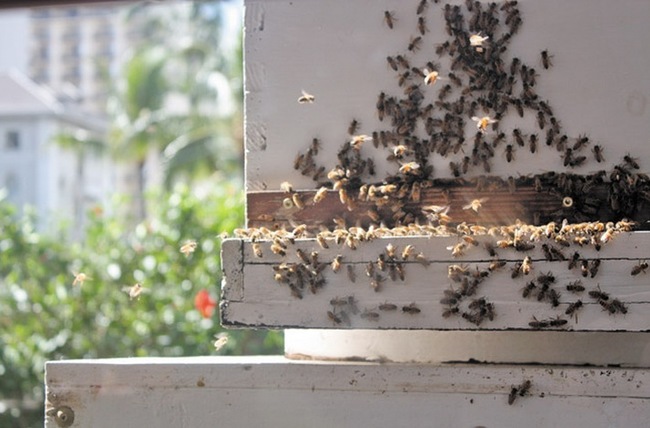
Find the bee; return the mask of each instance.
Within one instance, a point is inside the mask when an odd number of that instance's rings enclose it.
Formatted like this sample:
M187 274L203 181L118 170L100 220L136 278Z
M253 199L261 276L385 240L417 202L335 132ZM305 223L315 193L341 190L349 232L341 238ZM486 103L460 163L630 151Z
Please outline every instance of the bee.
M453 73L449 73L448 76L448 77L456 86L461 87L463 84L461 79Z
M426 21L424 17L422 16L418 18L418 30L423 37L428 29L426 25Z
M414 52L419 51L422 40L422 36L418 36L414 38L411 38L410 42L408 46L408 50L412 52Z
M404 312L412 315L420 313L421 311L416 305L415 303L412 303L408 305L402 307L402 311Z
M372 137L364 134L360 135L356 135L352 136L350 143L350 146L355 150L359 151L361 148L364 142L373 140L372 139ZM353 128L348 128L351 129Z
M507 144L505 150L506 159L508 163L512 162L514 159L514 148L512 144Z
M415 248L412 244L410 244L406 246L405 247L401 254L402 260L406 260L412 256Z
M566 325L568 322L568 320L559 317L548 320L550 328L551 327L560 327Z
M574 269L577 265L580 258L581 257L579 253L576 250L572 256L570 260L568 265L568 269L570 270Z
M296 255L300 258L303 263L308 265L309 263L310 265L311 261L305 252L301 249L296 249Z
M522 291L522 297L527 298L531 295L532 292L536 289L536 285L534 281L529 281L531 282L528 282Z
M336 325L338 325L342 323L342 319L336 314L332 311L327 311L328 318Z
M477 129L482 133L486 133L489 125L498 122L498 120L497 119L493 119L489 116L485 116L481 117L474 116L473 115L472 120L476 122Z
M567 285L566 286L567 291L569 291L575 293L582 292L586 289L585 288L580 280L575 280L577 281L572 282Z
M350 123L348 129L348 134L350 135L354 135L358 129L360 125L360 123L357 119L353 119Z
M303 104L307 103L312 104L315 100L315 96L306 92L307 91L302 90L301 93L302 95L297 99L298 103Z
M488 265L488 270L491 272L498 270L502 268L506 265L506 261L499 260L497 261L491 262L489 266Z
M548 272L545 274L540 274L537 279L538 282L543 285L549 285L555 282L555 277L552 272Z
M271 246L271 251L275 254L279 255L283 257L287 255L286 254L285 248L284 248L279 244L276 242L274 242Z
M74 279L72 285L74 286L78 286L76 285L82 286L83 284L86 280L90 280L91 278L84 273L80 272L81 273L74 274Z
M294 205L299 209L303 209L304 208L304 204L301 195L297 193L293 193L291 198Z
M252 246L253 251L256 257L261 258L263 257L263 254L261 244L257 243L253 243Z
M522 262L521 269L521 270L524 275L528 275L533 268L532 265L532 260L530 256L526 256Z
M533 316L533 321L531 321L527 324L531 327L535 329L539 329L546 328L550 326L550 322L547 320L538 320L534 317ZM517 394L515 391L515 398ZM509 404L513 404L510 402L509 400ZM511 401L514 401L514 397L513 400ZM512 396L512 391L511 394Z
M598 285L597 290L588 291L588 295L594 299L606 301L609 300L609 294L605 292L602 292L599 286Z
M420 1L417 7L416 13L419 15L421 15L425 10L426 9L428 0L420 0Z
M420 264L426 267L428 267L431 263L426 257L423 253L418 253L416 256L415 260Z
M139 283L137 283L130 287L124 287L123 290L129 294L130 300L137 299L141 296L141 295L146 289Z
M421 71L423 71L424 77L424 84L427 85L433 85L437 82L440 77L438 71L432 70L430 71L429 69L425 68Z
M530 152L532 153L536 153L537 149L538 138L536 134L531 134L529 137L529 144Z
M463 206L463 210L467 210L471 209L478 213L479 209L481 208L483 203L487 201L490 198L478 198L480 199L476 199L472 200L468 205Z
M550 55L547 50L543 50L541 53L541 58L544 69L548 69L553 65L551 60L553 57L553 55Z
M628 312L627 306L622 302L617 299L613 299L609 305L608 310L611 314L618 312L625 314Z
M641 273L641 272L646 273L647 270L649 265L648 262L643 261L645 262L641 262L637 265L632 268L631 273L632 276L635 276Z
M417 174L420 168L420 164L416 162L407 162L409 163L404 164L399 168L399 172L403 174Z
M467 248L467 244L465 242L461 242L457 244L456 245L447 247L447 249L452 251L452 256L455 257L459 257L464 255Z
M371 261L367 263L366 268L366 275L370 278L374 277L375 273L375 267L373 262Z
M354 267L354 265L347 265L347 272L349 280L353 283L357 282L356 281L356 273Z
M392 57L389 56L386 58L389 65L394 71L398 71L398 64L396 60Z
M589 274L589 261L585 259L582 259L580 263L581 273L583 277L587 277Z
M338 254L335 258L331 263L331 267L333 272L337 273L340 270L342 258L342 255Z
M322 202L325 198L327 194L328 189L325 187L321 187L316 193L313 198L314 204L316 204Z
M470 46L477 48L477 51L481 52L483 50L479 50L479 48L482 48L485 41L489 39L489 36L482 36L480 32L478 33L472 34L469 36L469 40Z
M371 321L376 321L379 319L380 315L379 313L365 309L359 316L363 319L365 319Z
M226 333L222 333L218 335L215 335L215 339L216 339L213 344L215 351L220 351L228 342L229 337Z
M512 267L511 272L511 278L514 279L520 276L521 275L521 271L522 263L520 262L516 262L514 266Z
M390 303L383 303L378 306L378 309L382 311L393 311L397 309L397 305Z
M583 306L583 304L581 300L577 300L569 305L566 310L565 313L567 315L572 315Z
M459 313L460 311L459 307L457 306L450 306L452 307L446 308L444 309L442 313L443 318L448 318Z
M393 30L394 24L394 22L398 20L395 17L393 12L389 11L385 11L384 14L384 21L389 28Z
M520 129L519 128L515 128L513 131L513 138L514 136L516 142L520 147L524 147L525 145L524 139Z
M195 251L197 247L197 242L193 240L188 240L187 242L183 244L180 248L180 252L186 256L187 257Z
M626 165L633 169L640 169L640 166L635 158L633 158L628 154L623 157L623 158Z
M603 150L601 146L599 145L595 145L592 149L592 151L594 155L595 160L599 163L603 162L604 161Z
M411 68L409 63L407 59L402 55L397 55L395 58L399 65L408 70L409 69Z
M601 261L600 259L596 259L591 262L591 266L589 268L589 273L591 278L593 278L597 275Z
M560 294L554 289L550 289L548 292L548 297L551 302L551 306L555 307L559 306L560 300L559 302L560 296Z

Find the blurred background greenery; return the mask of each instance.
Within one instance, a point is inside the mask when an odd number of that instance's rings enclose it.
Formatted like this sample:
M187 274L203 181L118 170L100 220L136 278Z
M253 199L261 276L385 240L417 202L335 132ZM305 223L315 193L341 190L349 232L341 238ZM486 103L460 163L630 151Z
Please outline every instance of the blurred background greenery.
M37 232L35 215L27 208L20 210L5 201L0 188L0 427L43 426L44 365L47 360L116 357L266 354L283 352L282 332L228 331L229 342L218 352L214 347L215 336L222 333L217 312L205 318L195 305L195 296L204 289L217 301L221 280L219 235L244 225L241 37L237 36L234 50L220 49L223 32L222 3L217 1L188 2L190 13L157 15L138 3L125 19L140 19L150 35L132 50L120 78L111 80L111 94L106 110L111 125L105 139L85 140L75 135L58 135L56 140L83 155L87 150L106 151L121 162L135 164L143 181L146 152L155 149L162 162L164 174L160 188L148 191L141 181L133 194L115 196L112 206L96 206L88 212L83 238L72 241L68 232L79 225L63 224L48 233ZM139 298L131 299L127 290L138 282L145 288ZM198 243L194 252L184 255L179 248L190 239ZM79 272L88 276L83 283L72 285ZM185 109L169 109L170 97ZM215 100L229 99L226 108ZM181 38L177 29L186 28Z

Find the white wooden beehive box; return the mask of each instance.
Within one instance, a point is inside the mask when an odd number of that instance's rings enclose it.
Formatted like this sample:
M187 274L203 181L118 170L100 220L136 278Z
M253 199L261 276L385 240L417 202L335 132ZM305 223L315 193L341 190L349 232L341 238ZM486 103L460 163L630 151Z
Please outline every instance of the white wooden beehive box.
M645 426L650 418L648 383L650 317L646 316L650 283L643 265L650 256L647 190L650 78L650 46L645 35L650 3L634 1L559 0L480 3L409 0L246 0L245 34L247 223L251 229L223 242L222 324L238 328L287 328L285 352L295 358L269 357L157 359L50 362L47 367L49 426L67 426L56 419L57 410L74 410L75 426L309 426L591 426ZM432 205L450 207L442 212L452 217L445 230L429 227L423 208ZM499 119L478 136L474 117ZM461 31L488 37L482 46L471 46ZM606 224L625 218L638 224L635 231ZM425 85L422 69L439 72L435 85ZM522 223L547 224L553 220L557 227L546 229L523 228ZM328 189L319 204L312 199L321 186ZM489 105L484 101L496 90L500 100ZM540 53L545 49L551 57L546 70ZM481 199L479 211L463 208ZM497 245L496 256L487 251L485 243ZM303 91L315 98L299 104ZM293 185L290 193L280 188L285 180ZM312 146L314 137L320 141L317 154ZM368 158L374 162L374 175L369 173ZM514 268L525 261L532 270ZM326 175L338 165L343 172ZM353 119L360 124L349 132ZM598 161L595 146L603 149ZM410 67L396 59L401 54Z

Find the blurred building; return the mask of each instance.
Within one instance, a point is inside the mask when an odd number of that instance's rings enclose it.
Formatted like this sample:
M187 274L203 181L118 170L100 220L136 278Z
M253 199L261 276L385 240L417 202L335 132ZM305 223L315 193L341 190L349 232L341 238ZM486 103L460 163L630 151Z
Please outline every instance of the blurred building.
M83 225L87 209L95 205L105 203L115 189L115 167L105 151L100 146L88 147L66 147L56 143L53 138L64 132L73 135L83 136L87 140L98 139L105 133L106 123L102 118L88 114L73 104L67 104L58 99L51 90L37 84L18 71L0 73L0 188L5 188L9 201L21 207L27 205L33 206L39 215L39 224L43 230L58 220L65 219L79 225Z
M30 56L28 73L36 82L47 85L57 93L64 94L77 102L86 109L95 112L103 112L111 81L110 76L117 75L122 59L121 54L141 33L124 19L129 7L122 4L99 4L101 5L69 6L35 8L30 11Z

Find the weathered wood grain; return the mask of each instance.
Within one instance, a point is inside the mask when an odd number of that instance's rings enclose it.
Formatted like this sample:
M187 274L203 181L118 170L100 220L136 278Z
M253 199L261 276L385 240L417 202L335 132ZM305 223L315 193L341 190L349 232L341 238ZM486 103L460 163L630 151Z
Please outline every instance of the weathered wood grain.
M325 250L313 239L300 239L287 249L286 257L275 254L269 249L270 243L260 242L263 258L255 256L251 242L243 242L243 292L240 299L226 298L221 303L223 325L244 327L295 328L433 329L438 330L487 329L489 330L534 329L530 322L566 319L566 324L550 328L577 331L650 331L650 318L646 317L650 306L650 281L647 273L631 274L633 268L650 257L650 233L646 232L622 233L597 251L592 247L573 247L565 250L567 259L577 250L581 259L601 261L597 273L583 272L579 266L569 270L569 261L547 261L539 243L530 252L520 252L513 249L498 249L498 258L507 262L503 268L489 273L477 287L474 295L460 298L459 312L443 318L443 312L452 306L441 303L446 290L460 291L463 285L448 278L448 266L454 264L463 266L472 278L478 271L486 271L494 260L481 245L473 246L462 257L452 257L448 247L458 244L460 237L405 237L383 238L361 243L355 251L333 243ZM296 252L298 248L308 255L317 251L319 263L329 263L338 255L342 256L341 269L336 273L327 265L322 273L326 283L312 292L307 284L298 299L287 284L276 281L274 268L283 263L303 263ZM430 263L426 266L411 259L402 262L405 280L392 280L388 271L380 272L376 262L380 254L385 254L387 244L393 245L397 254L407 245L413 245L416 252L422 252ZM557 307L546 297L539 299L534 292L527 298L523 298L523 291L529 281L536 281L539 290L539 276L552 274L555 280L549 286L559 294ZM478 326L462 317L462 312L472 312L468 305L474 300L482 297L494 305L494 319L483 319ZM607 302L602 304L587 293L599 290L624 303L627 313L609 313L606 309ZM532 259L532 271L512 279L512 267L526 256ZM375 291L366 272L369 261L384 279ZM353 296L356 306L332 305L330 300ZM586 291L573 293L566 289L567 284L580 280ZM584 304L572 314L565 313L569 306L579 300ZM415 314L406 313L402 308L414 303L421 312ZM395 311L384 311L379 308L384 302L398 305ZM356 280L352 283L347 272L350 265L356 274ZM224 252L224 263L231 257ZM241 279L235 276L235 288ZM224 288L230 287L226 276ZM481 240L493 239L489 237L477 237Z

